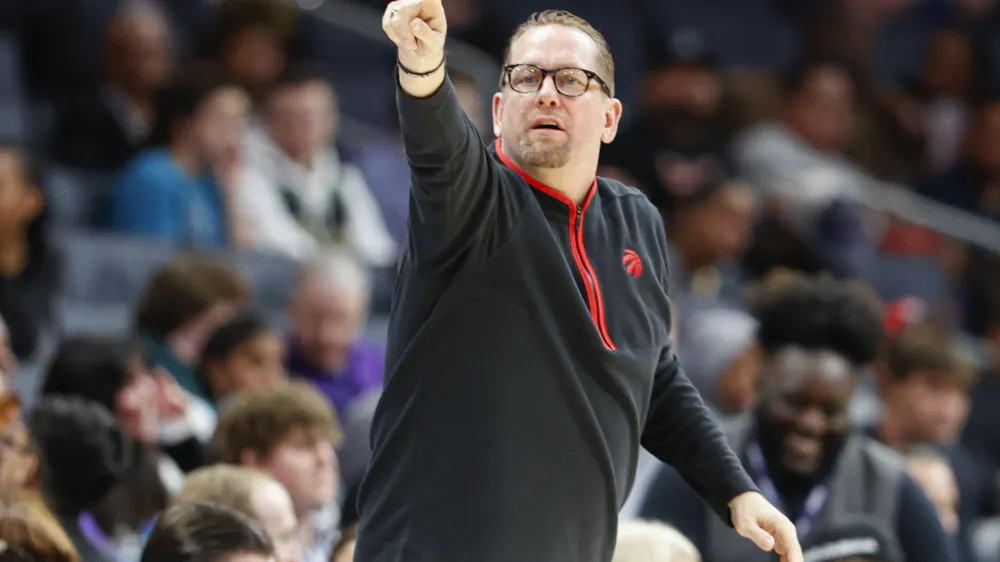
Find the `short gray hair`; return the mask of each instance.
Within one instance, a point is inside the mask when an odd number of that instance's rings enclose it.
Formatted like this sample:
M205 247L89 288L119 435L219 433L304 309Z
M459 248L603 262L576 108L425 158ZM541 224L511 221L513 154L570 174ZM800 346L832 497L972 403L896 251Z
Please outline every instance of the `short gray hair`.
M366 298L370 297L372 286L371 276L367 268L359 258L351 251L341 248L332 248L321 253L311 261L304 265L300 273L299 284L303 283L308 279L316 279L331 287L338 288L346 288L350 290L359 290Z

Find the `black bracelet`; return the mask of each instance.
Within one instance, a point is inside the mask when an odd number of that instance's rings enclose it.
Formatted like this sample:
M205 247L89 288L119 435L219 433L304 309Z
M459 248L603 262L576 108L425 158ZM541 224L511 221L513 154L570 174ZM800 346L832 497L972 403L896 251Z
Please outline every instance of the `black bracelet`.
M445 64L446 57L443 56L441 61L434 69L424 72L416 72L407 68L402 64L397 55L397 67L406 75L419 78L430 76L442 68Z

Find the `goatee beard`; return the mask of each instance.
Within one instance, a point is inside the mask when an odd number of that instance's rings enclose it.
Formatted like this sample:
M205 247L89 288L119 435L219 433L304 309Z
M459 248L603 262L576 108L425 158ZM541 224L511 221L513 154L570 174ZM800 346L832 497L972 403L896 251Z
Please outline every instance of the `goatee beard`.
M557 144L548 144L544 142L533 142L526 138L522 138L519 143L519 146L525 165L535 168L560 168L564 166L568 163L570 154L570 147L568 142Z

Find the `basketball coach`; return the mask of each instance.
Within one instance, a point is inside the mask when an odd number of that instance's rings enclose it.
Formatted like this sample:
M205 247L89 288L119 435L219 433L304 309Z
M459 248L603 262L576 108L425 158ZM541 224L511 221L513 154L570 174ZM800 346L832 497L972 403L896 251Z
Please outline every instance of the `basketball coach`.
M614 95L613 61L605 38L585 21L567 12L547 11L533 15L511 37L492 111L496 145L486 147L460 106L447 75L444 46L447 26L441 0L398 0L387 5L382 28L397 46L397 104L411 175L409 232L400 264L389 333L385 387L372 427L373 457L359 494L361 522L355 560L359 562L609 562L615 543L618 511L631 489L640 445L677 469L724 520L762 549L776 551L785 562L802 561L794 526L757 491L670 350L665 233L658 212L638 190L595 176L601 144L614 140L623 108Z

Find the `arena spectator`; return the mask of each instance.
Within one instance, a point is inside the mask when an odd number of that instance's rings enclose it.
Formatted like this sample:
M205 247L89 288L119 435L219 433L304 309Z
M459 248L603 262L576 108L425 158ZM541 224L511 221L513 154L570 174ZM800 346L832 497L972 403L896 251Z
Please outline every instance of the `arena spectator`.
M222 73L248 91L255 100L259 100L270 85L284 70L288 63L290 49L297 34L298 14L293 8L278 0L222 0L216 4L208 34L207 54L213 58L220 68Z
M286 379L285 362L285 343L280 334L272 330L265 319L255 312L243 312L221 324L209 338L202 353L199 373L210 393L214 403L218 404L233 392L250 388L269 388Z
M912 447L927 446L939 448L954 472L962 500L960 510L963 527L990 510L994 498L993 487L984 481L970 455L957 443L969 412L971 391L976 381L975 366L957 344L954 335L948 328L936 320L923 319L889 334L878 366L880 394L884 405L881 417L867 433L889 447L904 453Z
M615 141L601 151L602 174L625 179L627 183L640 188L658 208L667 211L671 210L675 198L689 192L691 175L704 174L702 168L721 165L725 151L720 129L723 104L723 85L715 63L703 36L690 28L672 32L665 40L659 30L651 43L647 73L643 80L644 91L640 104L641 116L630 119Z
M52 514L40 499L23 490L0 488L0 547L0 560L15 562L32 562L36 561L57 562L80 562L80 557L70 539Z
M253 225L251 247L259 250L276 252L298 259L308 259L327 245L346 244L369 264L382 266L394 264L397 246L388 233L378 204L359 169L345 160L334 143L339 119L334 90L323 74L303 66L293 66L280 76L265 98L261 111L261 127L252 130L247 140L247 169L238 192L242 208Z
M172 71L173 61L170 30L163 14L149 4L123 8L107 26L104 35L102 69L104 84L98 91L76 95L71 104L60 112L53 134L53 156L61 163L75 168L110 173L115 172L138 153L148 138L155 120L154 96Z
M810 272L827 270L837 275L857 278L867 272L873 258L874 246L857 213L858 194L868 178L845 159L842 153L853 135L854 117L860 95L860 80L851 68L841 62L819 59L795 65L786 75L782 121L762 123L739 133L733 141L732 156L736 163L736 173L756 186L765 199L781 201L772 231L758 231L755 245L772 251L748 256L763 262L749 264L755 274L773 267L784 266Z
M304 382L290 382L275 389L242 391L233 397L223 410L213 443L219 461L259 469L271 475L284 485L292 498L297 517L301 523L307 561L328 561L339 527L339 506L337 502L340 486L340 476L334 449L343 437L331 404L309 384Z
M30 451L36 456L38 464L37 482L41 493L85 561L125 560L138 558L144 536L152 526L154 518L167 504L167 492L157 477L156 467L124 433L110 412L98 403L74 397L52 397L41 400L29 417Z
M206 248L233 246L240 247L246 245L248 226L238 212L237 194L241 181L239 177L243 162L241 140L244 133L249 102L241 89L220 79L208 68L196 67L175 78L158 93L156 103L156 122L150 136L150 148L141 153L127 165L115 182L110 199L110 228L125 233L162 238L178 244Z
M361 395L381 387L384 364L384 349L365 340L362 332L367 320L371 289L370 280L362 265L345 252L325 254L304 267L297 282L288 311L292 328L288 368L292 376L305 379L316 385L334 405L338 413L346 412L353 401Z
M45 199L41 190L42 176L39 163L21 148L0 142L0 313L7 323L12 349L19 359L27 359L33 355L40 339L51 318L51 303L59 282L59 261L56 251L50 246L47 234L49 216L45 212Z
M168 509L158 520L142 553L141 562L275 562L274 548L271 538L259 523L233 509L219 505L195 502L182 502Z
M677 530L662 523L638 520L621 521L618 530L618 538L612 562L701 562L701 556L693 544Z
M917 186L918 192L940 202L987 218L1000 219L1000 200L993 185L1000 177L1000 93L988 92L979 98L971 111L970 126L964 145L964 150L959 156L957 163L943 172L929 177Z
M303 550L299 526L291 499L284 487L270 475L254 469L224 464L217 464L194 471L189 475L182 490L174 498L174 503L185 502L203 502L225 506L257 521L264 527L274 544L276 562L302 562Z
M203 464L205 459L203 444L210 439L216 423L216 415L209 405L191 396L162 368L150 369L143 355L141 342L96 336L76 336L63 340L47 370L42 387L42 395L78 396L99 403L114 414L128 437L145 448L158 467L159 478L169 491L177 492L184 478L180 470L191 470ZM162 447L166 455L160 453L158 447Z
M163 367L173 376L184 390L206 401L210 400L209 392L195 372L206 342L219 325L234 315L249 299L249 288L245 279L235 270L220 262L207 257L178 257L152 276L135 308L135 329L146 341L146 357L151 367Z
M756 338L763 354L763 368L759 381L760 401L745 424L729 428L730 442L764 493L794 520L803 539L809 539L809 531L855 515L869 515L890 529L901 546L908 562L934 562L955 560L953 543L946 537L931 502L907 474L902 459L866 436L852 434L847 410L859 375L875 360L882 334L881 309L868 292L853 284L827 279L794 278L770 287L754 305L759 324ZM757 559L753 545L712 518L691 488L667 466L653 483L641 515L670 523L692 540L706 559L715 562L749 562Z

